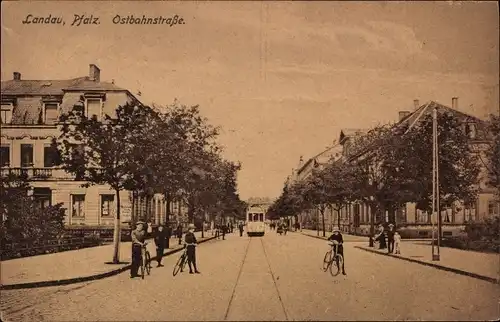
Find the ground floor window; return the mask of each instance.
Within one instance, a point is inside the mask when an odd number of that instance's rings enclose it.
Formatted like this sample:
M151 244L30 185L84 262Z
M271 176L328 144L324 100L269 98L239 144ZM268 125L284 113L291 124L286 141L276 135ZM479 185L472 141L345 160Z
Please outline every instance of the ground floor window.
M101 217L111 217L113 216L114 204L114 197L116 197L112 194L104 194L102 195L101 196L101 209L100 213Z
M490 216L499 215L500 213L500 202L494 201L496 200L492 200L488 202L488 215Z
M81 218L85 217L85 195L83 194L72 194L71 197L71 201L72 217Z
M35 202L40 209L44 209L50 206L51 206L52 194L52 192L50 188L34 188L33 191L33 198Z

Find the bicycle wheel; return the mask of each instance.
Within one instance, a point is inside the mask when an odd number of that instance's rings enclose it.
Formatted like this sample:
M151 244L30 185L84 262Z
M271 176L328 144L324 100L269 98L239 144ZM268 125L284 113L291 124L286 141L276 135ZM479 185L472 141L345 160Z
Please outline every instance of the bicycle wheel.
M187 255L184 255L183 261L181 265L182 269L181 269L182 271L185 270L188 260L187 259Z
M142 279L144 279L145 273L145 269L144 260L141 261L140 270L140 275Z
M173 271L173 276L176 276L177 274L181 269L183 265L184 259L184 255L181 255L175 265Z
M146 257L145 260L145 268L147 269L145 269L147 274L150 275L151 267L151 259L150 254L147 250L145 256Z
M332 259L332 251L330 250L331 251L327 251L324 257L323 266L323 270L326 272L331 265Z
M336 276L340 273L341 267L343 260L341 255L337 254L334 259L332 265L330 265L330 272L332 276Z

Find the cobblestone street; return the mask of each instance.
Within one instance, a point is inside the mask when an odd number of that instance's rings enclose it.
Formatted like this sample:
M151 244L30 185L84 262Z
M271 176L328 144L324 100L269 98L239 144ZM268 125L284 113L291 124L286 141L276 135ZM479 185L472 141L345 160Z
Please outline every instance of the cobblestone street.
M498 299L500 288L495 284L368 252L353 247L359 242L347 243L345 248L347 276L334 277L322 271L322 258L329 245L324 241L293 232L283 237L269 231L263 238L240 237L236 234L227 235L227 240L215 240L199 245L197 253L201 275L191 275L185 272L173 278L172 269L180 253L165 257L163 268L153 268L151 275L143 279L130 279L128 272L101 280L59 287L1 291L1 306L4 321L64 321L185 320L421 320L491 320L498 317Z

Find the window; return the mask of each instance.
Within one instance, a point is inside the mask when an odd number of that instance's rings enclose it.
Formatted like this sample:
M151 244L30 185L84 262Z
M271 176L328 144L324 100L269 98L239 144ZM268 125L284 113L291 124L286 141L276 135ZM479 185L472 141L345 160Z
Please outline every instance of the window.
M42 210L51 205L52 194L50 188L34 188L33 195L35 202L40 209L42 209Z
M12 120L12 118L13 104L1 104L0 117L0 122L3 124L10 124Z
M396 218L397 223L406 223L407 215L407 211L406 206L403 206L397 210L396 212L397 220Z
M430 215L426 214L428 213L421 210L417 209L416 212L416 222L419 223L424 223L428 222L428 218L430 218Z
M468 222L471 221L475 221L476 217L476 210L474 206L474 205L470 206L465 207L464 212L464 221Z
M53 124L57 122L59 115L58 110L59 104L57 103L45 103L44 106L44 123L47 124Z
M101 195L101 215L102 217L106 217L113 216L114 204L114 195Z
M51 167L59 165L60 163L59 153L56 147L51 145L52 144L45 144L44 149L44 167Z
M21 144L21 167L29 167L33 166L33 145L31 144Z
M442 212L442 214L443 222L447 223L451 223L450 209L447 209ZM444 211L444 215L443 213Z
M265 216L261 213L260 215L259 213L259 221L262 222L264 221L263 216Z
M248 221L251 222L253 218L253 214L251 213L249 214L248 215Z
M71 201L72 217L85 217L85 208L84 210L85 202L85 195L83 194L72 194L71 197Z
M0 148L0 166L5 167L11 166L10 165L10 146L6 145L2 145Z
M102 114L102 103L101 99L86 99L86 115L88 118L92 118L94 114L95 116L96 114L97 120L101 120Z
M473 123L467 123L465 129L466 129L465 131L468 138L474 139L476 136L476 125Z
M500 214L500 203L496 201L492 200L488 202L488 214L489 216L498 215Z

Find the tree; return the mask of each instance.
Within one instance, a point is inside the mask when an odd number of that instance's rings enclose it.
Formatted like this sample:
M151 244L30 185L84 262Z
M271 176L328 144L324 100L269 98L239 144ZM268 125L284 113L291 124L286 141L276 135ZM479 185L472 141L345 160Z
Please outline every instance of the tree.
M100 120L94 115L90 118L83 114L83 105L77 105L70 113L61 115L60 120L62 124L62 132L56 142L61 158L63 169L75 175L77 180L86 181L82 186L86 187L97 184L108 184L116 193L116 211L114 223L114 244L113 263L119 263L120 225L120 190L133 190L143 184L142 176L145 168L145 161L142 149L150 139L148 135L149 129L146 124L156 123L157 116L151 108L137 104L127 104L116 109L116 114L112 116L106 115Z
M42 242L56 238L60 235L64 228L64 210L61 203L51 206L42 209L33 199L28 193L31 189L25 175L16 175L11 173L2 179L1 192L1 214L2 222L1 229L2 243L9 242L27 243L31 244Z
M395 152L400 150L398 150L401 143L399 139L404 129L395 129L390 126L378 126L368 132L366 135L356 138L351 147L347 162L349 169L351 178L356 178L353 182L353 198L366 203L370 208L371 213L370 224L370 236L373 237L375 232L374 229L375 221L382 220L382 215L385 210L393 211L405 202L409 200L409 196L405 194L408 190L404 188L407 183L401 175L405 159ZM373 241L370 237L370 247L373 247Z
M488 129L491 140L488 148L485 152L487 158L486 165L488 176L488 184L492 186L497 188L497 197L500 201L500 116L491 115Z
M478 178L480 171L479 161L470 141L463 129L461 120L449 112L439 112L438 117L438 142L439 164L439 188L440 206L438 210L438 220L442 224L441 210L451 208L455 202L461 201L467 204L476 200L478 191ZM404 136L401 136L397 151L398 158L405 160L404 165L406 169L403 176L411 189L411 201L416 202L417 208L431 214L432 208L432 117L428 115ZM438 233L438 238L442 237L441 229Z
M342 164L339 162L335 162L332 160L324 170L325 176L327 177L328 201L330 207L337 212L337 225L340 229L340 211L351 201L355 200L356 189L359 184L359 177L356 175L355 168L347 164Z
M154 138L147 143L148 167L157 175L150 177L147 181L149 187L155 187L164 194L166 200L167 222L170 214L170 203L175 195L181 195L188 199L188 191L200 182L207 168L204 163L208 154L218 152L220 148L214 143L219 130L208 124L207 120L200 115L199 106L186 106L181 104L176 100L172 105L165 107L153 106L162 120L154 132ZM190 218L194 217L194 208L190 208ZM193 197L189 201L193 201Z

